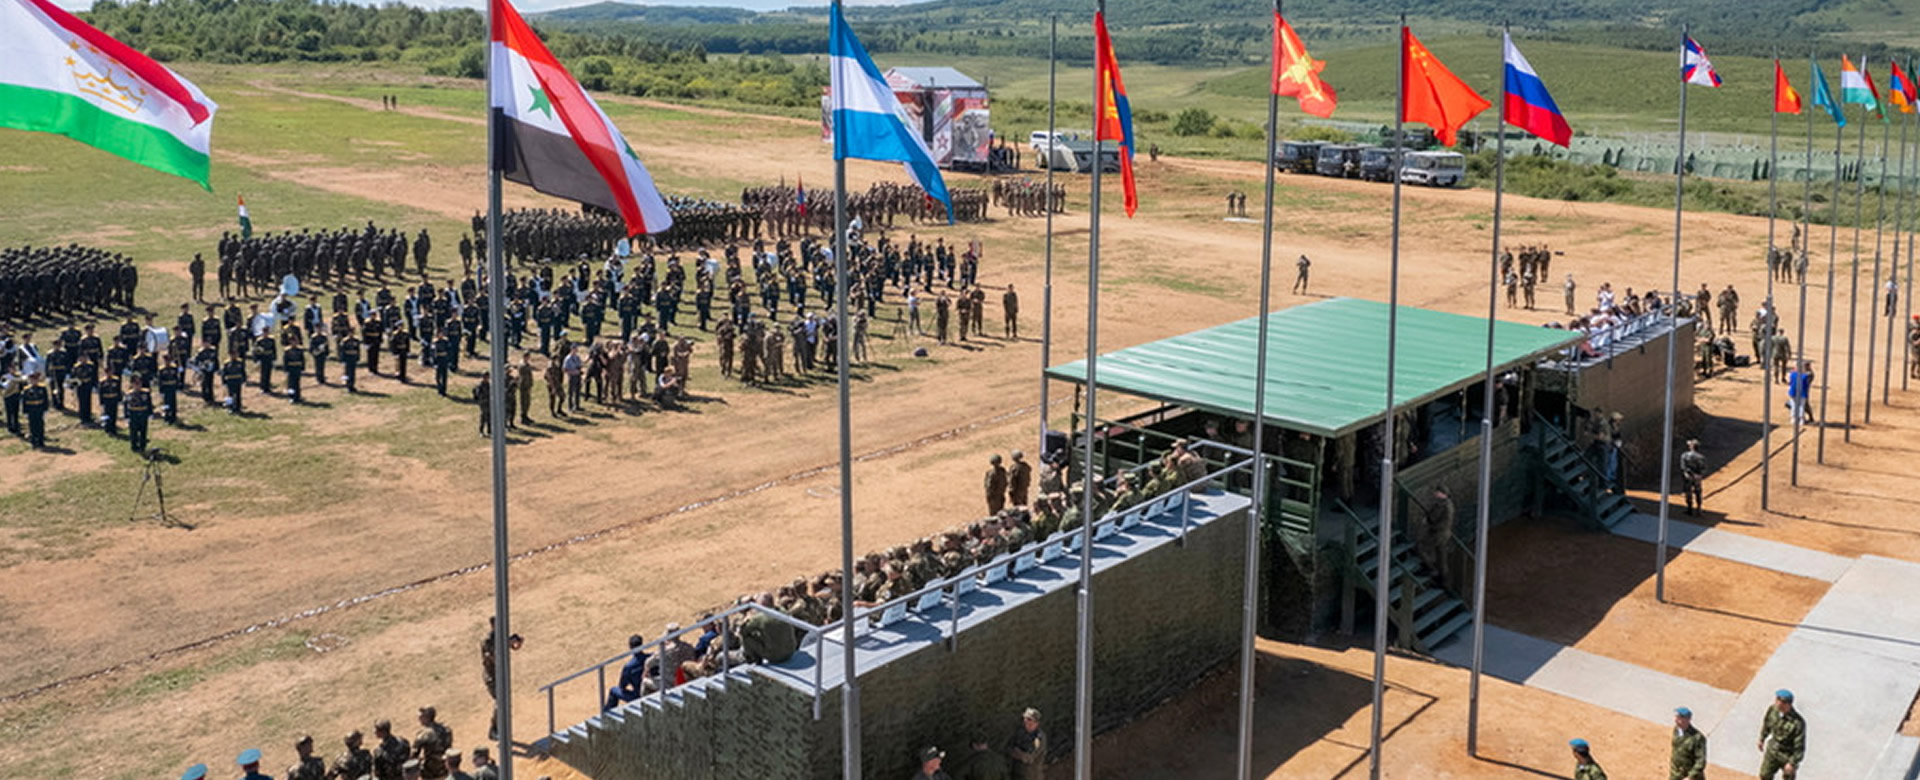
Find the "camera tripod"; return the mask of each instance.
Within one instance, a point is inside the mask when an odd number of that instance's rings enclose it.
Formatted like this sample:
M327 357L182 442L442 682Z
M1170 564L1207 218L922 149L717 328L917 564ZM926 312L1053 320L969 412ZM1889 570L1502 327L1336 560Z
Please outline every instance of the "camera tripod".
M142 481L137 491L129 521L141 519L140 510L147 492L147 488L150 484L157 500L157 510L146 517L165 527L191 528L185 524L173 518L168 512L165 499L163 462L157 452L149 453L145 460Z

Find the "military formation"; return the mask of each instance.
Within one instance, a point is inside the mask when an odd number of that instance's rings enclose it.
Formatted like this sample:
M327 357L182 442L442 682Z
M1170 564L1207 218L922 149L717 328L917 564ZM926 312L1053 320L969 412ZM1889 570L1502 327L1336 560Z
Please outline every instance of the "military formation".
M319 231L282 232L245 236L224 233L217 244L216 271L218 301L273 295L285 289L290 277L300 283L348 287L406 277L410 270L421 279L426 278L432 240L424 228L410 240L400 229L381 229L370 221L364 227ZM204 284L205 262L197 255L189 267L195 303L207 301Z
M371 742L360 729L351 730L341 739L341 751L329 762L317 753L313 737L304 734L292 743L293 760L282 776L289 780L494 780L499 777L499 769L492 759L490 748L482 744L465 753L454 747L453 729L438 719L435 706L419 707L416 718L420 729L412 741L396 734L393 724L385 718L374 722ZM260 749L247 749L233 760L244 779L272 777L260 771L266 757ZM207 780L212 770L205 764L194 764L181 773L181 780ZM462 766L470 756L471 765Z
M1065 185L1053 184L1050 190L1046 182L1039 182L1026 178L1016 179L997 179L992 186L991 191L994 202L1006 209L1008 216L1043 216L1050 210L1054 213L1064 213L1066 197Z
M1507 306L1511 308L1523 305L1528 310L1535 309L1537 288L1548 279L1554 251L1547 246L1523 246L1516 254L1512 247L1503 247L1500 262L1500 279L1505 292ZM1573 306L1571 284L1573 279L1569 275L1568 280L1567 303L1568 313L1572 313Z
M21 247L0 249L0 322L24 322L42 318L53 319L100 313L133 306L139 277L132 260L121 254L73 244L57 247Z

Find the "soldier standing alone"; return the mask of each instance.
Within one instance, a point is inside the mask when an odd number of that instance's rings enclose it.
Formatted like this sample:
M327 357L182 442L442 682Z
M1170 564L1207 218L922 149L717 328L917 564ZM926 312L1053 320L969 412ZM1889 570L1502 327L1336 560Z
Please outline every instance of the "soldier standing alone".
M1003 294L1003 308L1005 324L1005 337L1016 340L1019 336L1018 324L1019 299L1014 287L1011 282Z
M1759 776L1760 780L1774 780L1776 775L1791 780L1797 776L1797 770L1805 755L1805 721L1793 706L1794 695L1788 689L1777 690L1774 704L1766 713L1758 746L1763 753Z
M1681 465L1684 491L1688 514L1697 516L1703 507L1702 484L1707 463L1705 456L1697 451L1698 439L1691 439L1686 442L1687 451L1681 455Z
M1298 294L1303 294L1307 292L1311 262L1307 255L1301 254L1296 262L1296 278L1293 285L1293 293Z

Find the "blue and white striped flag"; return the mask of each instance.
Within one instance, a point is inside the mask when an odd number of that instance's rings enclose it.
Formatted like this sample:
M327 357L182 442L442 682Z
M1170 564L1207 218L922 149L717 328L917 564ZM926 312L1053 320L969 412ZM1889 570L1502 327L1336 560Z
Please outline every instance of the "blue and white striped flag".
M902 162L911 178L932 198L946 205L950 223L952 219L951 201L939 170L925 141L909 127L894 92L844 19L836 4L831 22L830 51L831 102L834 154L835 160L858 159Z

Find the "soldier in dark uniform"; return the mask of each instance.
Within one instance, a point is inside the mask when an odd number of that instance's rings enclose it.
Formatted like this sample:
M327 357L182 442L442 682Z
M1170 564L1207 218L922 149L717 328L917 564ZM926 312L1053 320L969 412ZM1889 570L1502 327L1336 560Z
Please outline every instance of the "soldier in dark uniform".
M258 371L257 381L261 393L269 395L273 393L271 378L278 356L278 347L274 339L266 333L253 342L252 358L257 365Z
M1686 442L1687 451L1681 455L1680 462L1683 479L1683 487L1688 514L1697 516L1704 505L1702 486L1707 465L1706 457L1697 451L1698 439L1691 439Z
M128 427L128 437L131 450L137 453L143 453L147 450L149 424L153 409L152 395L143 382L135 380L132 389L126 395L125 404Z
M414 243L412 249L417 273L424 280L427 276L427 271L430 249L430 238L427 230L422 227Z
M242 397L246 380L246 365L238 354L230 356L221 369L221 376L227 392L229 413L237 415L243 412Z
M361 324L362 340L365 349L368 372L379 375L379 358L384 342L384 332L386 325L381 316L373 316L368 318ZM404 365L404 358L400 361Z
M50 379L51 404L57 408L65 408L65 384L71 373L78 347L69 347L64 339L55 342L55 347L47 355L47 373ZM68 330L75 333L77 342L77 331Z
M42 374L36 373L29 378L30 384L20 393L20 404L27 418L28 440L32 448L39 449L45 447L45 416L51 400L51 393L44 384Z
M1013 763L1020 780L1041 780L1044 775L1047 748L1045 735L1040 726L1040 711L1028 707L1022 714L1022 724L1009 741L1007 752Z
M117 424L119 418L121 402L125 399L120 374L108 373L100 379L96 390L100 403L104 430L111 435L118 435Z
M215 378L220 368L218 350L213 342L206 342L193 359L193 366L198 376L203 402L207 405L212 405L217 401L214 394Z
M325 372L325 368L330 352L330 344L327 334L315 326L310 337L307 352L313 364L313 374L317 383L323 385L327 383Z
M288 395L294 404L302 403L301 380L306 368L307 356L305 349L300 346L298 330L290 332L290 339L282 355L282 367L284 371Z
M352 331L351 326L336 330L339 347L339 358L342 364L345 385L349 393L357 392L357 369L360 361L361 349L361 342Z
M90 427L94 425L93 400L98 381L98 365L95 359L89 356L83 349L80 360L75 364L72 381L76 392L78 416L83 427Z
M475 245L468 235L462 234L458 245L458 249L462 264L462 275L471 275Z
M437 392L443 397L447 394L446 387L457 351L446 329L443 328L432 343L432 362L435 373L435 384Z
M389 336L389 350L394 354L396 365L396 374L399 381L403 385L408 383L407 372L411 347L411 339L405 328L396 324L396 326Z
M184 384L183 370L173 359L169 358L158 372L156 382L161 395L161 412L165 421L171 424L178 422L178 395Z
M191 292L194 302L204 301L204 288L206 265L200 253L195 253L193 259L189 264L189 272L191 280Z

